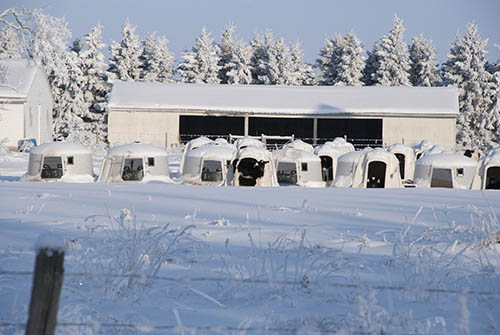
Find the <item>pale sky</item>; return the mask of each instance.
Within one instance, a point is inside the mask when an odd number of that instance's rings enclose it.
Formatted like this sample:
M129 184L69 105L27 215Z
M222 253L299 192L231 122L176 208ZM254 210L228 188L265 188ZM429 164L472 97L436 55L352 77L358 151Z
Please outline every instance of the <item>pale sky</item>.
M178 61L182 52L192 47L203 26L218 40L226 25L232 24L236 25L236 37L249 42L255 33L262 33L268 28L272 30L276 38L282 37L289 43L301 41L306 61L313 62L316 58L319 48L323 47L325 38L350 31L354 32L362 42L365 50L371 50L374 42L388 32L392 25L395 13L404 20L405 31L404 40L408 44L413 36L423 33L425 37L432 40L437 52L438 62L444 62L450 46L458 34L463 36L467 22L477 23L481 38L488 38L488 60L493 61L500 58L500 52L493 46L500 43L500 0L308 0L183 0L179 1L117 0L1 0L0 11L10 7L31 9L42 8L50 15L66 18L74 38L84 36L97 22L103 26L103 40L108 46L112 40L120 41L121 37L121 28L127 17L137 28L136 32L143 39L152 32L156 32L158 36L165 35L169 41L169 47Z

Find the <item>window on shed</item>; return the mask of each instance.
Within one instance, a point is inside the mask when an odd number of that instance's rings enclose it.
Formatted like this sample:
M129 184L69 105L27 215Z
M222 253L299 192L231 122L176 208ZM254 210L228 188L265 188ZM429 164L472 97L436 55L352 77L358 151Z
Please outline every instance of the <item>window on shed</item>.
M302 162L301 165L301 171L306 172L308 171L308 163L306 162Z
M152 167L155 166L155 158L153 157L148 157L148 166Z
M494 166L492 167L487 168L486 179L485 189L500 189L500 166Z
M67 164L70 165L74 165L74 156L68 156L67 159Z
M464 175L464 168L458 168L456 169L457 175L458 176L463 177Z

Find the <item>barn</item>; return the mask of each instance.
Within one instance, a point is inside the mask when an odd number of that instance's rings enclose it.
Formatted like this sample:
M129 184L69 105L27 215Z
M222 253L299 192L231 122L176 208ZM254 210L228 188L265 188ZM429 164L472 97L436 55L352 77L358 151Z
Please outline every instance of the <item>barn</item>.
M45 74L41 70L33 61L25 59L4 59L0 61L0 70L3 74L0 80L0 141L6 138L8 139L6 143L7 147L12 150L17 149L19 140L27 138L35 139L38 144L52 141L53 126L52 125L52 114L53 100L50 86Z
M343 136L357 147L390 145L394 143L417 144L424 138L450 150L455 150L456 119L458 112L458 90L453 87L344 87L322 86L309 87L246 85L224 85L134 82L116 82L113 87L109 103L108 138L111 144L123 143L138 140L166 147L203 135L210 137L225 137L229 135L251 135L293 136L313 144L318 144Z

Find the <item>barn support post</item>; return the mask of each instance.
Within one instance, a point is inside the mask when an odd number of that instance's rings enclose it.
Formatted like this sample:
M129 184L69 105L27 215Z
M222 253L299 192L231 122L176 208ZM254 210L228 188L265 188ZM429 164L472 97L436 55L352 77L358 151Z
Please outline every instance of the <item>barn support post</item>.
M55 332L60 295L63 279L63 273L64 251L56 248L47 248L40 249L36 257L35 270L34 274L32 292L29 310L28 322L25 335L53 335Z
M244 136L248 136L249 124L249 118L250 117L246 116L244 118Z
M315 118L313 120L313 145L317 145L317 136L318 120L319 119Z

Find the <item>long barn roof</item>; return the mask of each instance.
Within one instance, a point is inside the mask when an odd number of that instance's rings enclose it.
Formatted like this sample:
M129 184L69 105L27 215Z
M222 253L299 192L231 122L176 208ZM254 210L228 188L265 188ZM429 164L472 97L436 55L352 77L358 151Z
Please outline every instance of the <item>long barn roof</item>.
M241 114L250 115L254 114L315 115L334 115L427 116L436 115L454 117L458 114L458 90L454 87L387 87L379 86L357 87L315 86L304 87L292 86L235 85L129 82L114 82L109 103L110 109L124 109L198 112L202 113Z

